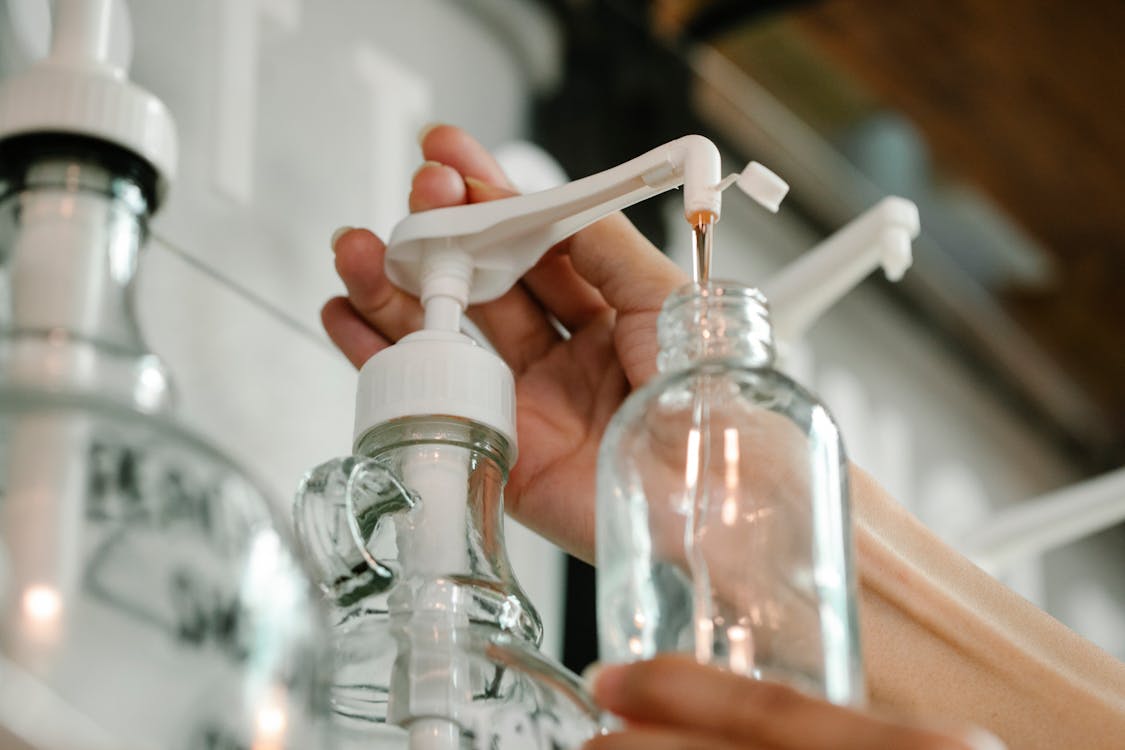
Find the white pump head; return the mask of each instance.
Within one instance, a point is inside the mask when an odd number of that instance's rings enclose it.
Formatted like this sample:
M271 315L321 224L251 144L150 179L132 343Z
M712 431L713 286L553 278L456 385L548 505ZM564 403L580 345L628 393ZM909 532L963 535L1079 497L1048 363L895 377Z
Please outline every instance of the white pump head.
M409 216L395 227L386 254L386 272L393 283L420 298L425 310L425 329L376 354L361 370L358 390L355 437L357 441L375 425L405 416L436 414L472 419L494 428L515 445L515 404L513 378L504 362L459 332L461 315L468 305L494 300L511 288L553 245L608 214L683 184L686 218L691 221L700 214L720 215L722 190L735 180L721 180L719 150L708 140L695 134L675 140L609 170L545 191L478 204L437 209ZM756 188L750 197L761 198Z
M888 280L899 281L912 262L911 242L920 234L919 212L915 204L904 198L891 196L886 198L792 263L760 287L770 304L770 315L774 338L782 345L794 342L831 306L854 287L874 269L881 265Z
M167 109L159 99L128 81L125 71L112 60L110 38L115 6L112 0L55 0L51 52L27 71L0 83L0 140L19 135L43 132L78 134L106 141L139 155L154 167L158 175L158 193L173 178L176 169L177 145L174 123Z

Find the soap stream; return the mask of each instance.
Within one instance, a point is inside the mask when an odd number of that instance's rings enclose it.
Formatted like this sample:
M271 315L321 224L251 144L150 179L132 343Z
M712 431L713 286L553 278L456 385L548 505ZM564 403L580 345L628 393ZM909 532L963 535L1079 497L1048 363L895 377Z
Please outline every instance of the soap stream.
M693 399L693 423L687 448L686 467L687 510L688 518L684 533L684 551L691 575L693 591L693 622L695 659L701 663L712 663L715 651L714 612L710 574L705 554L704 539L709 512L711 444L709 404L705 394L705 384L698 384ZM693 280L698 287L709 283L713 246L713 230L717 217L711 212L699 212L688 219L692 227L693 263Z
M694 649L696 661L707 665L713 661L715 640L713 603L710 574L705 554L704 539L708 514L710 484L708 467L711 456L711 448L709 406L705 397L698 390L694 397L692 430L689 434L687 464L687 520L684 531L684 551L692 582Z
M698 212L688 219L692 227L693 263L693 278L695 283L700 286L707 284L710 279L713 239L713 230L717 217L712 212Z

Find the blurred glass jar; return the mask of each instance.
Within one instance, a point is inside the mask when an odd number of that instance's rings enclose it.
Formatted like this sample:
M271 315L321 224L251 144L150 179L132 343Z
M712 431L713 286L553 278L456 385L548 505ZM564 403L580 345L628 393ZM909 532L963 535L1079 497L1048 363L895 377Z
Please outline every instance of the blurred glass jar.
M783 682L841 704L862 703L864 695L856 613L856 589L851 559L846 460L836 424L812 395L773 368L774 350L766 301L757 291L724 281L682 288L667 299L658 321L660 375L630 396L609 425L599 455L597 511L597 584L601 659L612 662L645 659L664 652L681 652L748 676Z
M55 738L39 746L146 748L314 748L325 743L325 629L313 589L260 488L215 450L169 419L170 386L166 370L143 344L133 312L131 285L156 196L154 171L135 154L100 140L69 134L31 133L0 141L0 254L3 260L0 321L0 546L7 550L7 600L0 614L0 654L13 680L0 680L0 713ZM99 732L68 726L50 702L61 703ZM37 691L51 694L52 701L37 700Z
M600 729L598 711L576 676L537 650L543 632L539 617L511 571L503 536L503 492L513 451L500 434L478 423L457 417L405 417L375 427L357 440L357 456L334 460L309 471L298 493L295 511L298 532L334 612L337 672L332 695L343 747L471 748L481 750L577 748Z

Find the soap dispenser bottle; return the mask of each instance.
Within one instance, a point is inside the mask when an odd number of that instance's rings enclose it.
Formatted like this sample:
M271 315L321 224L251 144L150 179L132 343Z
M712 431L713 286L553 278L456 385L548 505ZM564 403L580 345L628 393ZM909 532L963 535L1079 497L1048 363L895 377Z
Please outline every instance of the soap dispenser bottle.
M158 99L130 83L107 52L119 4L106 0L56 1L50 56L0 86L0 546L5 590L0 606L0 746L19 736L19 746L81 748L322 748L327 714L322 692L325 635L320 605L282 525L258 486L220 453L171 419L169 373L144 344L134 314L133 283L148 225L174 171L177 147L171 115Z
M426 326L372 357L360 371L353 456L326 463L308 474L297 494L296 523L335 614L338 670L332 695L341 747L409 747L413 750L575 748L598 730L597 711L576 677L538 651L543 629L538 614L513 574L504 543L504 486L517 454L513 376L503 361L459 331L464 298L448 295L445 261L434 259L423 287ZM471 267L471 260L461 256L450 264L454 277Z
M298 493L295 511L298 531L334 612L338 655L333 702L342 731L360 746L379 739L415 748L575 748L601 728L598 711L576 676L538 652L542 624L510 568L503 542L503 486L517 455L514 378L505 363L459 331L464 308L502 296L554 244L611 212L684 184L685 216L718 216L720 191L735 180L721 181L718 150L702 136L686 136L609 170L546 191L479 204L437 209L409 216L395 228L386 252L386 273L393 283L422 299L425 327L373 356L360 371L353 454L310 471ZM747 174L760 181L763 172L757 166Z
M708 263L696 263L697 280L669 296L658 318L659 375L628 398L606 428L598 460L596 548L600 658L609 662L633 661L672 651L690 654L697 660L756 678L780 681L839 704L861 704L864 700L848 510L847 464L839 430L823 404L777 368L777 332L792 343L821 312L879 264L896 280L910 263L910 241L918 232L917 210L909 201L890 197L767 283L763 292L737 283L700 278Z

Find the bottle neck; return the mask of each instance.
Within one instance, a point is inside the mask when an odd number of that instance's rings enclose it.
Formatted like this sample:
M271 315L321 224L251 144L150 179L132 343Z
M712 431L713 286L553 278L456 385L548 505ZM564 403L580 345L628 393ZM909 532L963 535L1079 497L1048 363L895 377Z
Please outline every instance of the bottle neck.
M704 361L734 359L752 367L770 367L776 358L766 299L758 290L727 281L709 281L702 285L691 284L681 288L668 297L662 309L657 323L660 351L657 364L660 372L674 372Z
M133 284L150 213L150 199L138 181L85 156L54 152L5 163L0 180L0 261L3 269L0 314L3 377L11 385L63 392L93 393L148 411L164 410L170 400L170 383L163 365L145 347L134 313Z
M514 576L505 546L503 493L512 449L506 440L495 431L472 421L449 417L408 417L377 426L358 441L357 454L369 457L401 479L414 498L410 508L394 512L396 557L388 565L400 579L388 601L390 613L415 618L435 615L475 624L489 624L538 644L543 634L540 618ZM357 499L356 516L362 519L364 512ZM378 523L360 523L361 527L374 528Z

